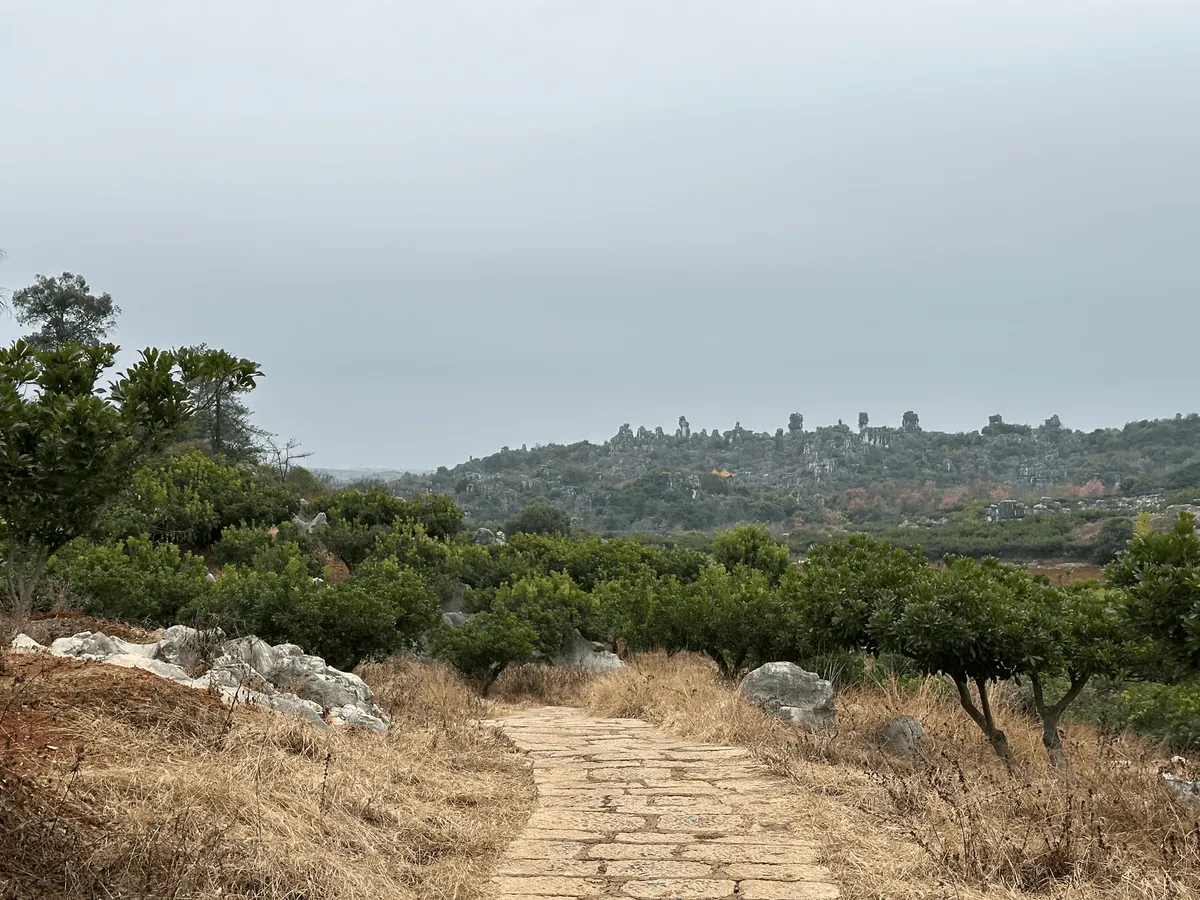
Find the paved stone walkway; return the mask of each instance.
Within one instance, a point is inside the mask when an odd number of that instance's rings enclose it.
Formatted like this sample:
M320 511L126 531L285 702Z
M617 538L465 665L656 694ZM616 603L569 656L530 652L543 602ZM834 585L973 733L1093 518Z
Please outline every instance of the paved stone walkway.
M491 882L495 900L610 897L655 900L828 900L839 897L826 869L818 864L816 837L798 826L789 814L796 802L778 780L772 779L739 748L692 744L638 720L593 718L572 708L537 708L495 720L533 759L538 801L524 832L509 846Z

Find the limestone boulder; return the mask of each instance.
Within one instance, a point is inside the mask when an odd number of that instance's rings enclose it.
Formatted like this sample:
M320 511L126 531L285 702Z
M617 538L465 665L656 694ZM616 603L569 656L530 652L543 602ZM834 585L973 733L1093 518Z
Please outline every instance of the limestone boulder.
M207 682L195 680L181 667L142 655L125 653L117 653L107 657L102 661L107 664L127 668L136 668L193 688L205 687Z
M806 728L823 730L836 728L836 705L833 685L828 681L789 662L770 662L752 671L741 682L740 689L749 702L769 714Z
M376 715L371 713L356 705L349 705L329 710L330 719L336 724L346 726L360 726L377 733L384 733L389 729L387 719L380 714Z
M45 651L47 648L35 640L24 633L20 633L12 641L10 647L13 652L33 653Z
M477 529L472 538L472 543L478 545L493 545L501 543L496 534L496 533L487 528L482 527Z
M184 625L175 625L166 629L158 642L154 658L187 669L196 669L205 663L205 656L222 646L225 641L225 633L219 629L201 631Z
M571 641L552 658L553 665L583 668L588 671L600 673L610 672L624 667L624 664L617 655L609 650L604 644L586 639L576 628Z
M380 733L388 728L387 718L373 701L372 691L360 677L327 665L322 658L307 654L295 644L270 645L253 635L228 641L220 631L200 632L182 625L167 629L157 643L135 644L98 633L85 632L55 640L50 649L54 655L141 669L191 688L213 690L228 704L246 702L302 717L324 729L326 715L336 724L359 725ZM36 650L41 645L22 634L19 649ZM216 655L203 674L194 678L187 673L206 666L206 656Z
M294 516L292 520L293 523L301 533L309 534L327 527L327 515L323 512L319 512L313 519L307 520L298 515Z
M221 648L221 655L214 663L214 667L221 664L226 660L244 662L265 678L269 678L277 662L277 657L271 646L257 637L249 636L225 642Z
M914 716L905 714L889 718L881 725L877 733L878 744L885 750L897 756L909 758L919 756L922 751L928 747L930 739L921 721Z
M1173 799L1190 807L1200 806L1200 782L1189 780L1178 776L1170 772L1160 772L1161 782Z

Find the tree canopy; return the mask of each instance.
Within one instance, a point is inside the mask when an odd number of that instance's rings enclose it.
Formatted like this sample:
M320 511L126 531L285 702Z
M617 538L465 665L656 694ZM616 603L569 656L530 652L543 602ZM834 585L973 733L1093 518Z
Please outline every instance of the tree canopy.
M108 293L94 295L84 277L65 271L61 276L37 275L35 283L12 293L11 304L19 324L38 328L24 339L30 346L39 350L56 350L73 343L91 346L100 344L113 329L120 311Z

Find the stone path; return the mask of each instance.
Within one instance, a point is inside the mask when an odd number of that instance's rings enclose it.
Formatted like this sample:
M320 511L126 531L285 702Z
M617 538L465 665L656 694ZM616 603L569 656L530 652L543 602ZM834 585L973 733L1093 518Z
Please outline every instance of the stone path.
M829 900L840 895L819 863L815 835L798 826L793 815L795 800L777 779L771 779L742 749L689 743L638 720L592 718L572 708L536 708L499 719L495 723L532 757L539 800L524 832L509 846L491 882L495 900L540 900L601 897L688 900Z

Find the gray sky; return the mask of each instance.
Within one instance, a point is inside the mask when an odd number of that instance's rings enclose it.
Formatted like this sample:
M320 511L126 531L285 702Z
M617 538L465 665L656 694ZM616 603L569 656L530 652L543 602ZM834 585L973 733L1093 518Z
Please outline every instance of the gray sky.
M317 452L314 465L429 468L519 444L609 437L622 422L670 427L683 412L695 428L774 430L798 409L810 427L870 412L873 424L895 423L911 407L929 429L977 429L995 411L1016 422L1059 414L1067 426L1089 428L1200 408L1195 376L1200 320L1200 5L1194 0L1017 0L983 3L919 0L287 0L111 0L0 0L0 248L0 286L20 287L38 273L79 272L124 308L116 340L127 347L204 342L259 360L268 375L252 399L260 424ZM0 340L19 331L2 319Z

